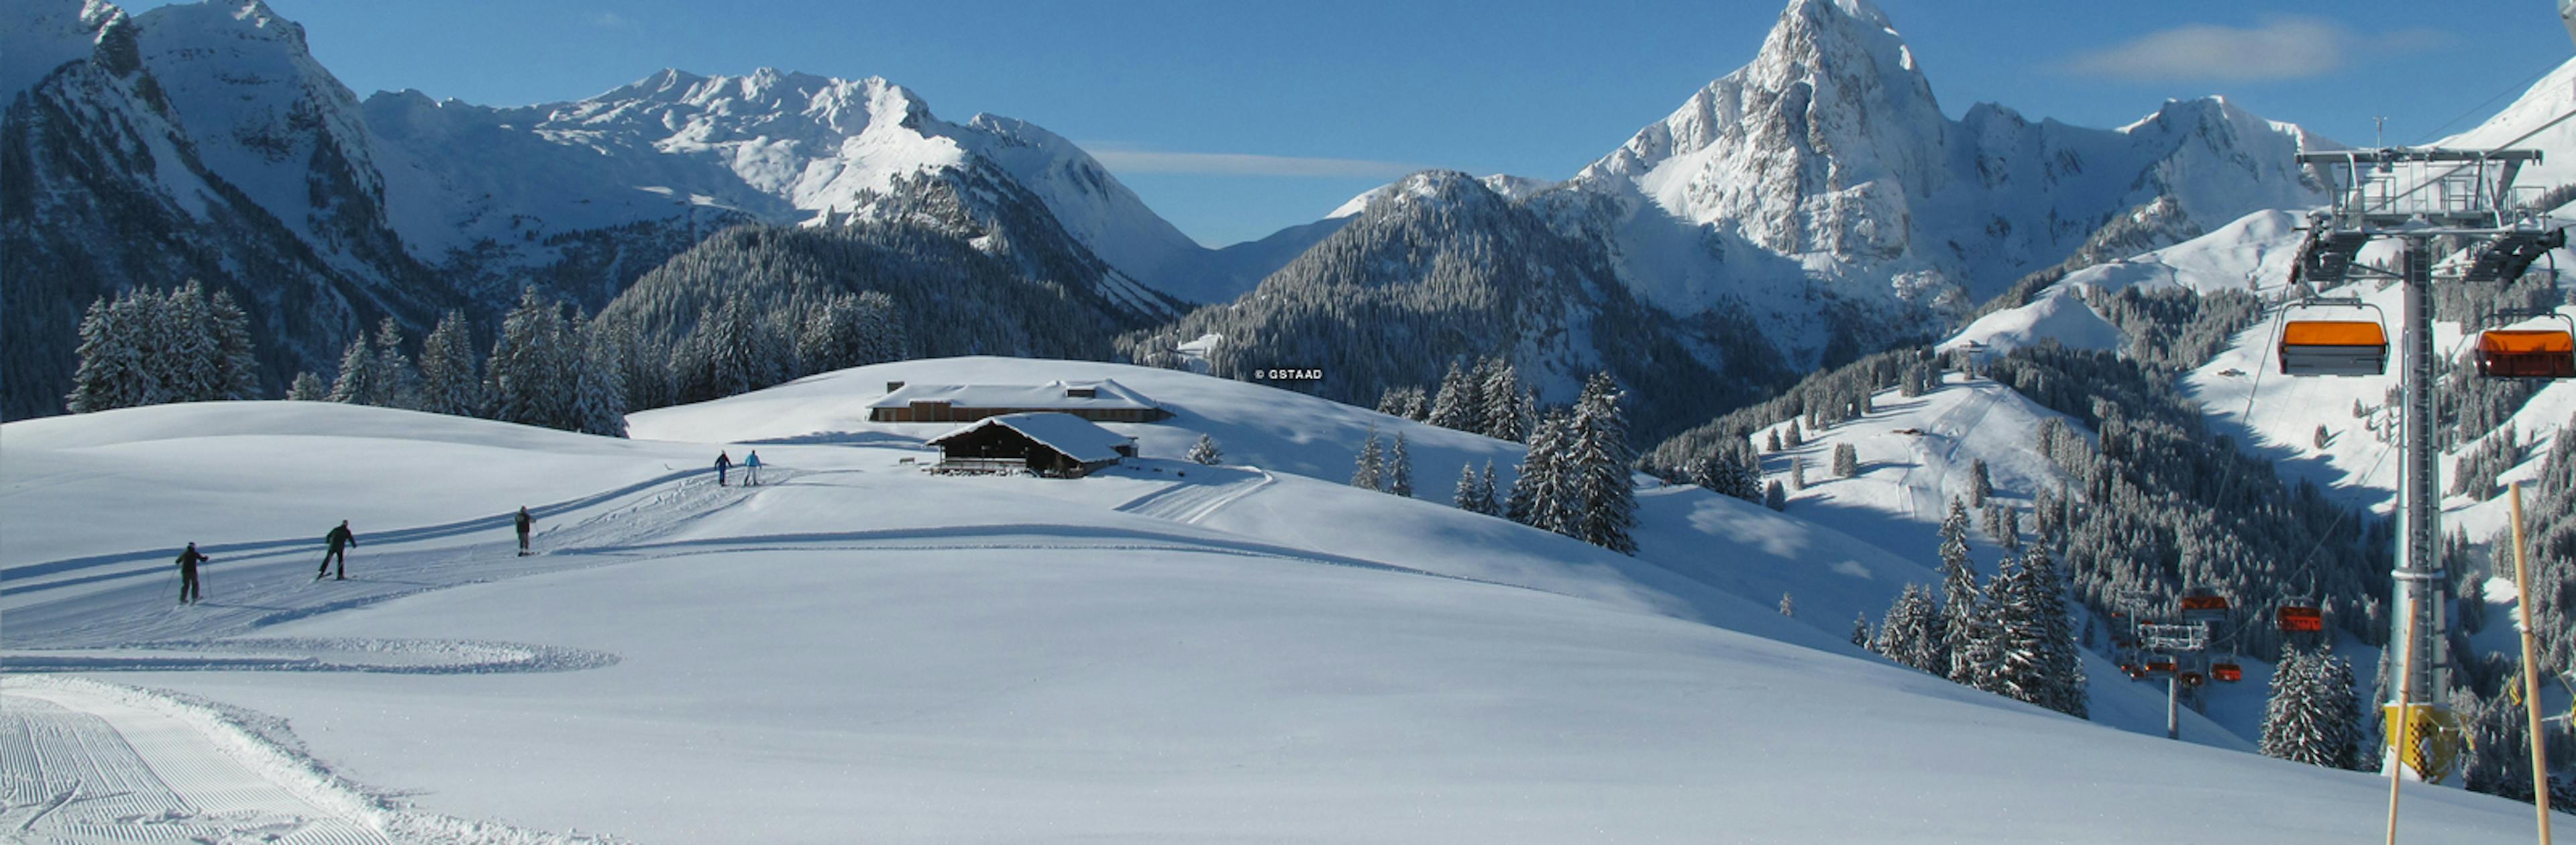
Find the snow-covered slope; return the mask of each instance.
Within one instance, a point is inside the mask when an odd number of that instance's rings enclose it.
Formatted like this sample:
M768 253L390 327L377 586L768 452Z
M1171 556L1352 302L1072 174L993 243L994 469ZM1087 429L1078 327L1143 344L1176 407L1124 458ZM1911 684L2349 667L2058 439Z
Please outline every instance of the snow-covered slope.
M2475 128L2434 142L2436 146L2459 148L2496 148L2510 143L2516 149L2539 149L2545 154L2542 161L2522 169L2518 184L2550 188L2576 183L2576 119L2547 125L2576 109L2576 59L2571 59L2533 85L2511 104Z
M1998 354L2050 338L2070 348L2118 350L2127 340L2082 299L2088 293L2114 293L2128 288L2157 289L2183 288L2202 293L2232 290L2274 297L2282 296L2302 238L2300 215L2286 210L2255 211L2208 233L2173 246L2082 268L2035 294L2029 304L1984 315L1937 345L1943 351L1974 347Z
M2347 839L2377 831L2378 780L2112 731L1973 692L1832 647L1832 638L1708 585L1738 568L1807 565L1854 583L1905 576L1853 544L1784 517L1689 491L1648 493L1647 557L1631 560L1485 518L1266 468L1206 467L1154 458L1204 426L1244 460L1322 464L1369 415L1246 385L1131 369L1104 370L1182 412L1162 426L1137 426L1148 459L1081 481L923 476L906 465L913 433L844 423L887 377L1021 380L1088 373L1103 365L962 358L865 369L636 419L641 432L730 442L610 441L400 412L300 403L169 406L8 425L0 482L11 662L180 693L223 710L150 697L189 729L153 728L113 697L41 678L11 677L10 701L94 708L109 734L245 748L263 776L334 788L348 819L457 818L685 841L1278 838L1313 841L1728 839L1818 841L2160 841L2178 803L2243 821L2208 841L2266 841L2282 825ZM2501 840L2528 823L2520 806L2448 790L2418 790L2408 825ZM207 602L172 608L166 560L184 531L208 545ZM349 581L310 581L313 535L345 515L360 534ZM1406 428L1424 475L1510 448ZM765 485L715 487L699 465L717 448L761 450ZM538 511L537 557L513 557L503 513L524 502ZM1652 573L1667 553L1703 558L1707 580ZM106 820L77 801L34 825ZM226 520L183 525L220 487ZM79 789L46 763L26 782ZM47 745L42 759L76 759L79 748ZM182 820L220 833L227 816ZM52 742L12 732L0 744Z

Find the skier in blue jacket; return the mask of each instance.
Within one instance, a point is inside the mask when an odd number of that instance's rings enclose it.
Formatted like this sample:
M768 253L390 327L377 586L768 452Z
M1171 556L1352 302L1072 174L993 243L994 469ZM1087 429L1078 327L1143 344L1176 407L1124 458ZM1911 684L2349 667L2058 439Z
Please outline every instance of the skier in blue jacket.
M759 483L758 476L758 471L762 464L755 449L749 453L744 464L746 471L746 486L755 486Z

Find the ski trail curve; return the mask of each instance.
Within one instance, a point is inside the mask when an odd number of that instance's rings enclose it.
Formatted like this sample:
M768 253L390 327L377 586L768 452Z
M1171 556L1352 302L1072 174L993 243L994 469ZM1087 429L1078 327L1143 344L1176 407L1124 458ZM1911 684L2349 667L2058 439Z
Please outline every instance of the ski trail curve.
M163 843L258 841L312 843L391 843L371 826L329 811L224 752L216 740L176 717L124 700L73 687L14 687L0 694L0 762L6 762L6 776L0 782L0 832L38 837L38 841Z

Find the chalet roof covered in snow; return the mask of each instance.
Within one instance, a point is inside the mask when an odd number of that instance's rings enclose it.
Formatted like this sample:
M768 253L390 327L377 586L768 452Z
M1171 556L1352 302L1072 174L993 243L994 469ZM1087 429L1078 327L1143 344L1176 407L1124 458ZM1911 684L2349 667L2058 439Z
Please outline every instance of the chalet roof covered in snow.
M918 402L943 402L959 408L1057 409L1064 410L1127 409L1149 410L1160 408L1153 401L1113 380L1102 379L1082 381L1055 380L1036 385L944 385L922 384L905 385L890 392L869 406L873 409L907 408Z
M1070 414L1053 412L1028 412L989 417L961 427L927 441L934 446L990 426L1006 427L1075 460L1085 463L1116 462L1131 449L1132 439Z

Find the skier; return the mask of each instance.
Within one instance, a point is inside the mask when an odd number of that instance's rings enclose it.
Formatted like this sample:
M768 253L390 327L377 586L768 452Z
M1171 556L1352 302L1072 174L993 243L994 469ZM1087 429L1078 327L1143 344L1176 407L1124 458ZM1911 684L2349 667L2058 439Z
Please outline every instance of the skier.
M529 539L532 526L532 519L528 510L523 505L517 512L514 519L519 549L518 556L530 556Z
M719 456L716 460L714 465L719 474L719 486L727 486L727 472L732 464L727 454L720 450Z
M746 469L746 486L758 486L758 471L762 464L755 449L748 454L744 465Z
M202 596L197 564L211 559L199 552L194 543L190 542L176 560L182 580L179 600L181 604L193 603Z
M345 580L345 549L357 544L348 526L348 522L344 520L341 524L330 531L324 539L328 545L321 567L316 576L316 580L320 580L324 574L331 574L335 558L339 563L339 570L334 580Z

